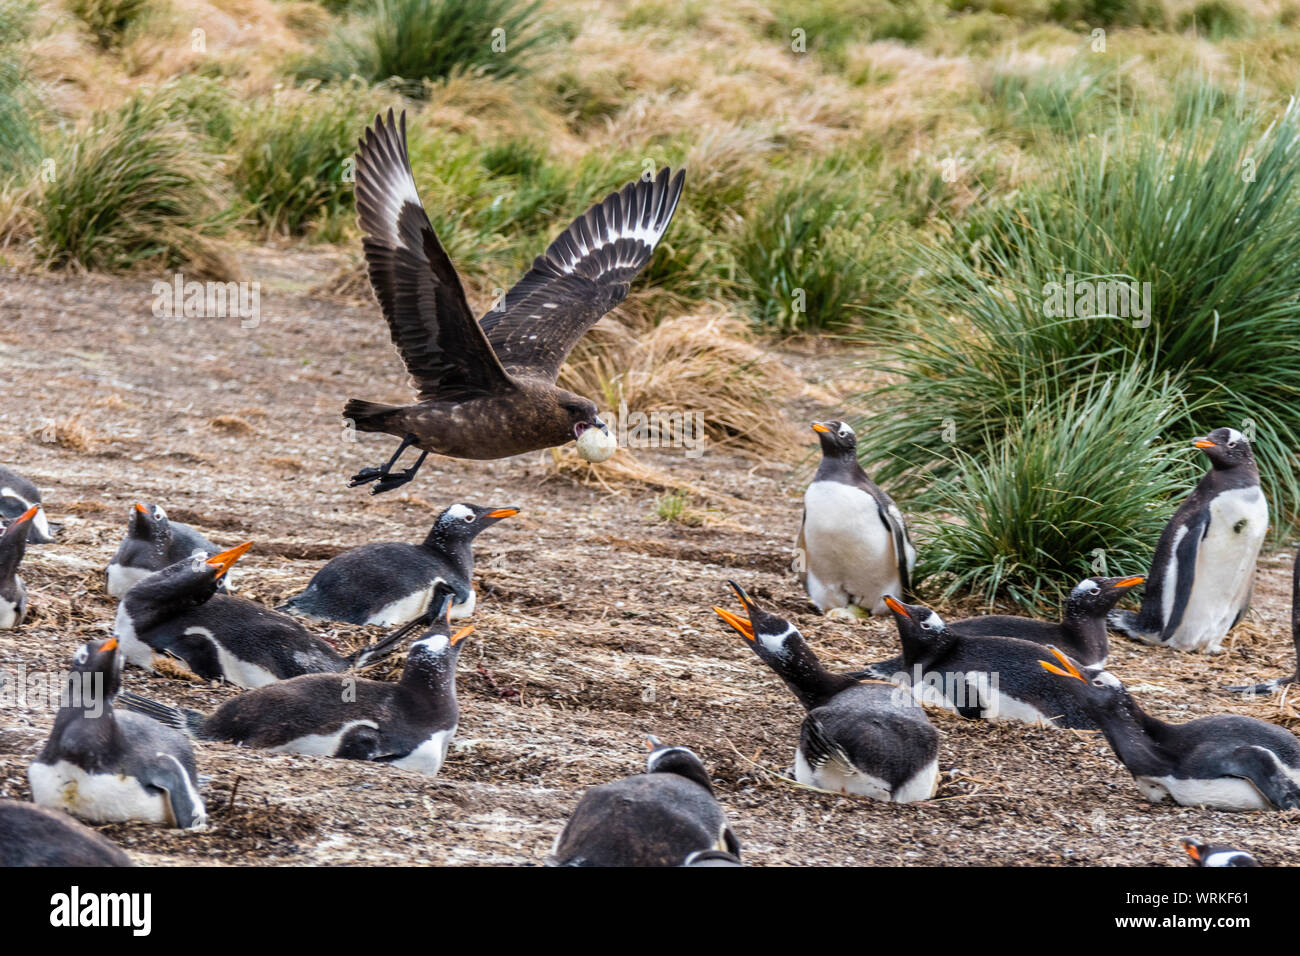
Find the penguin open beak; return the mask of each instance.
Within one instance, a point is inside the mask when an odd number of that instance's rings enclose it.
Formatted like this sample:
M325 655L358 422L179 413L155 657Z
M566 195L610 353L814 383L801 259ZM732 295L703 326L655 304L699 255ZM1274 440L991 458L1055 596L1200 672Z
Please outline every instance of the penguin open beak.
M810 424L813 431L820 433L831 433L832 429L823 423L821 422L814 422Z
M1131 588L1142 584L1146 581L1144 576L1133 576L1121 580L1114 586L1117 588Z
M450 646L454 646L470 634L474 629L474 625L468 625L460 630L450 637L449 642Z
M891 611L904 617L910 619L911 617L905 606L890 595L886 595L882 598Z
M206 564L218 568L217 579L221 578L239 558L252 547L253 542L249 541L207 559Z
M714 605L713 610L720 618L748 640L754 641L754 628L752 622L720 607ZM752 605L745 591L735 581L728 581L729 586L733 589L744 609L748 613Z
M1087 684L1085 679L1065 655L1055 647L1049 645L1047 649L1060 663L1063 667L1058 667L1049 662L1040 660L1039 664L1046 670L1059 676L1071 677Z
M519 508L507 507L505 508L499 508L488 512L485 516L489 518L494 518L499 519L511 517L519 513Z
M1193 446L1199 449L1204 449L1216 447L1216 443L1208 438L1199 438L1193 441Z

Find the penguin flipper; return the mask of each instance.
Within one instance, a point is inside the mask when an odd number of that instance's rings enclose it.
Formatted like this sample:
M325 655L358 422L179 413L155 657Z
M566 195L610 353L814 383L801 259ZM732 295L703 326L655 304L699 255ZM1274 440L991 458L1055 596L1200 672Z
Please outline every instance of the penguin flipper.
M1174 549L1174 560L1177 571L1173 604L1160 632L1160 640L1165 643L1173 636L1181 625L1195 582L1196 563L1201 542L1209 532L1209 514L1202 514L1188 529Z
M1272 805L1280 810L1300 809L1300 785L1282 770L1274 754L1266 748L1251 745L1238 748L1230 754L1224 765L1226 774L1248 779Z
M204 717L200 712L166 705L130 691L121 691L115 699L114 705L152 719L165 726L178 730L192 738L205 739L198 732Z
M145 785L164 791L167 795L177 827L184 829L198 828L206 825L206 812L203 802L185 768L177 758L170 754L159 752L155 760L141 773L140 778Z
M834 764L846 775L855 775L859 772L846 751L836 742L813 712L809 712L803 724L801 739L801 747L805 761L815 770L820 770L829 764Z
M904 600L913 600L911 574L915 560L915 550L910 541L902 513L892 500L882 494L884 501L877 501L880 518L892 537L902 594L897 596Z
M806 593L808 588L808 568L809 562L805 534L807 512L806 505L802 513L800 525L796 543L796 559L798 563L796 570L798 580Z

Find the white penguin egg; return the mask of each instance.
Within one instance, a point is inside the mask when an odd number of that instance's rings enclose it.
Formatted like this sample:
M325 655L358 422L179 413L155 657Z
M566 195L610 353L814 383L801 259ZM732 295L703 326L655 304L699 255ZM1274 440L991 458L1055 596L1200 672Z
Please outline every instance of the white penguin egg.
M586 428L577 440L577 448L580 455L584 460L594 463L604 462L613 456L618 446L615 436L603 429L596 427Z

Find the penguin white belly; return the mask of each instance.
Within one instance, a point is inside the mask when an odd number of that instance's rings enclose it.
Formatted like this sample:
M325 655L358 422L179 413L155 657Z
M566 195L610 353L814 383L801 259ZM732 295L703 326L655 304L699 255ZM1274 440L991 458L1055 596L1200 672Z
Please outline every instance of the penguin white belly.
M804 544L806 548L807 582L810 597L822 612L854 603L877 614L887 613L882 598L885 593L900 595L901 585L892 534L881 519L875 498L863 490L840 482L816 481L809 486L805 494Z
M294 753L317 756L334 756L337 752L344 736L354 728L360 726L365 726L378 729L378 725L374 720L362 719L345 723L336 732L329 734L308 734L268 749L273 752Z
M1224 638L1250 598L1256 562L1268 527L1267 502L1260 488L1254 486L1225 492L1215 497L1210 505L1210 523L1208 531L1198 548L1192 589L1180 623L1166 643L1180 650L1218 653Z
M110 596L121 598L137 583L150 575L150 571L114 563L108 566L106 587Z
M892 796L892 802L899 803L919 802L931 799L937 791L939 770L937 757L917 771L912 777L896 789Z
M415 591L386 605L369 617L365 623L373 625L392 626L399 626L417 618L425 613L431 600L436 586L443 579L437 578L426 587Z
M936 705L956 713L961 708L978 706L982 712L982 719L994 722L1017 722L1050 728L1056 727L1053 717L1046 714L1033 705L1003 693L984 672L942 674L942 682L923 680L912 685L913 696L918 703Z
M206 638L212 645L218 657L218 662L225 680L237 686L253 689L274 683L280 678L259 665L240 659L224 647L215 637L212 631L203 626L191 626L183 632L185 636L200 636Z
M28 776L33 802L39 805L68 812L83 819L100 823L139 821L172 826L175 822L168 797L164 791L151 792L136 779L122 774L106 773L91 774L74 764L61 760L53 765L35 762L29 766Z
M476 592L471 588L468 598L463 602L457 603L453 603L449 612L449 616L451 620L457 620L467 618L472 615L476 605Z
M153 661L158 652L137 637L132 621L123 604L119 603L112 634L118 639L120 652L126 662L150 671L153 671Z
M879 801L888 802L892 799L890 787L884 780L863 772L848 773L834 760L830 760L815 770L807 761L801 749L797 747L795 757L795 777L799 783L833 792L862 796Z
M18 616L17 609L17 603L9 601L0 595L0 629L8 629L12 628L16 625Z
M438 773L445 759L448 748L456 728L454 727L436 732L405 756L392 762L394 766L417 771L432 776Z
M1271 804L1250 781L1235 777L1223 777L1211 779L1183 779L1171 777L1136 777L1135 782L1139 790L1150 802L1161 803L1171 800L1178 805L1232 811L1249 811L1271 809Z

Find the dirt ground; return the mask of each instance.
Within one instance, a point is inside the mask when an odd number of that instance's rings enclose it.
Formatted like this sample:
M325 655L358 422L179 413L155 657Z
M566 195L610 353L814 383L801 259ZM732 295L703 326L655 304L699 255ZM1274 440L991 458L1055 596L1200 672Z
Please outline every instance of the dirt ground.
M364 541L421 539L437 510L458 500L523 508L478 539L476 627L459 662L460 727L446 766L436 779L386 766L197 744L211 826L198 834L128 824L101 828L141 863L158 865L539 864L584 788L642 769L644 732L694 748L711 768L747 861L759 865L1184 865L1177 839L1185 833L1249 848L1267 865L1300 862L1300 812L1235 814L1148 805L1098 735L979 723L932 711L942 735L940 792L934 801L900 807L809 791L786 779L802 714L793 697L709 608L728 601L728 577L797 623L829 665L847 669L894 654L896 637L887 621L854 625L820 620L787 568L812 461L767 463L714 450L693 461L679 452L640 453L649 465L708 489L702 528L652 518L655 488L625 483L608 487L557 473L549 453L484 464L430 458L416 483L378 498L345 486L348 474L388 457L393 441L376 435L345 442L338 414L344 399L404 400L403 379L377 310L311 298L295 278L263 291L261 323L242 330L237 319L156 319L148 279L50 278L0 273L0 459L41 485L50 519L63 527L56 544L30 548L24 567L33 613L21 630L0 632L0 670L59 670L82 641L109 633L115 605L103 590L103 573L134 501L156 501L224 546L254 540L236 581L243 595L272 605L302 587L326 558ZM1289 553L1262 560L1255 609L1220 657L1186 656L1117 640L1110 665L1151 712L1177 721L1232 709L1300 727L1295 702L1236 700L1214 688L1291 672ZM53 714L31 707L0 711L0 796L29 799L25 770L49 731ZM207 710L238 691L127 670L125 686L152 698ZM315 625L320 634L350 648L374 639L379 629ZM792 354L791 364L817 375L817 364ZM391 676L398 664L387 661L368 676Z

